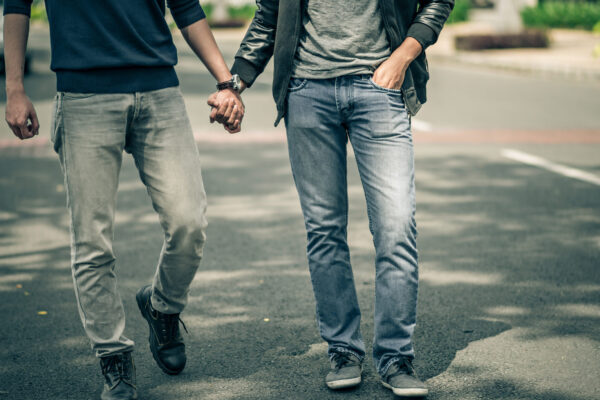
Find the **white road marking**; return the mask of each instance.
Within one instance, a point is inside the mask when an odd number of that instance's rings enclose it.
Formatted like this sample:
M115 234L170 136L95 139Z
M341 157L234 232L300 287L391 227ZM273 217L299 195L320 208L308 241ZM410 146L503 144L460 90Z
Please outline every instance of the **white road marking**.
M428 123L428 122L413 118L411 121L412 128L413 128L418 131L431 132L433 129L432 124Z
M569 167L549 161L543 158L513 149L503 149L501 153L503 157L541 168L545 169L564 176L590 183L600 186L600 177L590 173L574 168Z

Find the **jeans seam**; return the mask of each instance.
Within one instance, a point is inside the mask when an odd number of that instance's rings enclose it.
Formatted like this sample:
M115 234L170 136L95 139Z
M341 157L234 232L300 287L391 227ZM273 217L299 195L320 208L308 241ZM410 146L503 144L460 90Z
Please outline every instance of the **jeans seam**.
M65 189L70 219L70 236L72 244L71 249L71 266L72 274L78 307L81 311L83 317L83 321L84 328L87 324L88 318L81 302L80 289L75 274L75 261L77 258L77 247L74 230L74 224L73 205L71 201L69 178L68 177L68 159L67 152L68 146L66 136L63 131L62 156L62 160L64 171L64 177ZM62 101L62 96L60 98Z
M62 115L63 99L64 95L62 92L58 92L55 101L55 105L51 135L51 139L54 150L58 155L61 144L62 139L59 133L62 129Z
M315 311L318 329L321 337L324 337L321 321L323 319L318 306L318 302L316 300L315 302ZM311 273L311 283L313 287L315 287L315 283ZM310 270L310 265L309 268Z
M350 119L353 114L354 110L354 86L355 80L352 80L352 84L348 86L348 119L349 117Z
M134 123L138 116L140 111L141 107L142 96L141 96L140 92L135 92L134 95L134 109L132 117L132 123Z
M338 98L338 78L335 78L334 81L334 95L336 106L336 110L339 114L340 108L340 106Z

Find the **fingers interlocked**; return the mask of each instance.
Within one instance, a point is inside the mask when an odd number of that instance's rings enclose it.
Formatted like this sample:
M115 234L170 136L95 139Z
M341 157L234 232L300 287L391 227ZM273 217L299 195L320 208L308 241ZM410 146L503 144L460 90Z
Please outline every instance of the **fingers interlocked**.
M212 123L216 121L224 126L225 130L231 133L236 133L241 131L241 123L244 116L245 108L241 98L238 93L230 90L223 90L210 96L207 103L212 107L210 115L210 122Z

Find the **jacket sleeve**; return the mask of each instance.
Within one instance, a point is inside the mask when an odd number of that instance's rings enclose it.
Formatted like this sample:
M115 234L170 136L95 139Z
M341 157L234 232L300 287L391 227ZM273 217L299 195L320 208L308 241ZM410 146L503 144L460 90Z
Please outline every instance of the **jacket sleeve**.
M4 15L11 14L22 14L30 17L31 9L31 5L33 0L5 0L3 13Z
M262 73L269 60L273 55L279 6L279 0L255 0L258 8L245 36L235 57L231 72L239 75L242 80L250 87L258 76Z
M167 0L167 3L176 24L179 29L182 29L206 17L204 12L198 0Z
M435 43L444 24L448 18L454 6L454 0L419 0L419 7L416 15L412 23L407 32L407 36L415 38L421 45L424 50L431 45Z

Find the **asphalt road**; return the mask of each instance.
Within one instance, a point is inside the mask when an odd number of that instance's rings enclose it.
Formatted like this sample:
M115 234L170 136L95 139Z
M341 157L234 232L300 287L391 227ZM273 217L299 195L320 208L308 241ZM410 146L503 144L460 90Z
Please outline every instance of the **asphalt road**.
M430 101L418 118L415 132L420 266L419 320L415 336L418 372L430 387L430 399L497 399L592 400L600 398L600 186L593 178L600 179L600 125L598 83L556 80L433 64ZM191 334L187 336L189 363L181 376L166 376L155 366L147 347L147 329L133 298L138 288L151 280L162 241L160 226L131 160L127 157L121 175L115 237L119 282L127 314L127 333L137 344L135 355L141 399L393 399L392 393L380 386L368 356L360 388L343 392L330 392L322 382L328 366L314 318L314 303L304 254L305 232L289 168L282 128L272 128L274 115L267 72L245 96L248 114L244 134L229 136L207 123L205 99L214 85L202 67L183 52L179 74L198 142L209 201L209 227L205 258L192 287L190 304L182 316ZM94 399L100 394L101 376L78 319L69 267L68 224L59 162L46 141L54 79L39 62L25 83L42 119L42 136L29 144L12 139L4 125L0 132L0 399ZM364 199L354 160L350 157L349 179L350 209L349 239L363 319L362 330L369 346L373 331L373 250L367 222ZM235 50L234 42L222 41L228 59ZM449 131L460 132L456 142Z

